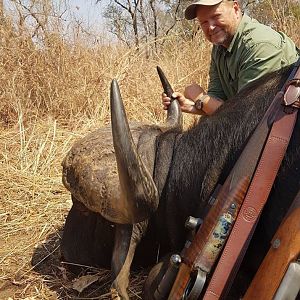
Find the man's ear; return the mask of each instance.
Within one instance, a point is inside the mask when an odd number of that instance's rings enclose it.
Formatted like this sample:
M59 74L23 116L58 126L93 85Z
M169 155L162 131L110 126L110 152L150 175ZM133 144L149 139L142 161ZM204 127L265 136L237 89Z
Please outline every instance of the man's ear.
M241 11L239 3L239 1L234 0L233 3L233 7L236 13L240 13Z

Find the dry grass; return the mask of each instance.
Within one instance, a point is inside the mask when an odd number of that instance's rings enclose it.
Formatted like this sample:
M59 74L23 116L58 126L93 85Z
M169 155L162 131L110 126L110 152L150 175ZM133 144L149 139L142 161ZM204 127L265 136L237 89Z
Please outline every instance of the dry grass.
M71 274L67 274L63 264L59 260L59 244L62 229L66 215L71 205L70 196L61 183L61 161L75 139L100 126L109 122L109 86L112 78L118 78L129 119L146 122L162 122L166 114L161 108L160 99L161 88L155 70L156 65L161 66L175 89L180 91L187 83L198 82L206 87L210 48L200 35L192 41L187 42L174 36L165 40L164 46L159 54L146 58L145 52L147 45L138 51L125 49L118 45L100 45L89 49L80 44L71 45L63 41L58 33L47 36L47 47L38 50L26 35L16 35L8 25L2 27L0 34L1 41L0 74L1 85L0 96L0 268L0 299L108 299L109 272L101 270L89 270L101 275L101 282L82 295L71 290ZM130 294L132 299L141 299L140 294L144 273L132 276ZM299 34L290 27L290 33L299 44ZM185 119L187 125L194 121L191 116Z
M165 41L164 51L157 57L145 59L146 46L138 51L125 49L119 46L99 46L88 49L79 44L72 47L57 37L52 36L51 47L41 50L34 47L26 38L16 36L8 37L6 32L1 33L9 45L1 49L3 54L0 63L0 76L3 83L0 95L0 113L1 119L0 142L1 148L0 161L1 165L0 186L1 191L0 214L0 299L22 299L29 297L33 299L86 298L108 299L109 274L105 271L90 269L93 273L101 272L101 282L85 293L79 295L71 289L70 273L66 278L66 270L60 262L59 243L65 218L71 206L70 196L61 183L61 161L74 141L88 132L110 122L109 107L109 86L112 78L116 78L119 83L130 120L148 122L162 122L166 113L161 108L160 98L161 86L156 74L156 66L160 65L165 71L174 87L179 90L188 82L201 81L206 85L207 61L201 57L205 53L208 58L209 49L205 46L204 51L198 51L198 45L202 40L201 36L192 42L179 41L174 37ZM132 298L140 299L143 272L132 278L130 293ZM192 53L199 55L199 67L194 71L192 64ZM194 119L189 117L187 124Z

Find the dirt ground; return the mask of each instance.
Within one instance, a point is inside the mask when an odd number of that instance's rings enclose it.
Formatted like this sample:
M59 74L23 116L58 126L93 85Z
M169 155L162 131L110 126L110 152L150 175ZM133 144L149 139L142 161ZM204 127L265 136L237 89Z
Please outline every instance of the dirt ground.
M109 289L111 282L109 271L92 268L84 268L82 274L75 275L67 271L69 267L61 261L60 248L60 243L62 231L58 231L49 235L46 241L34 248L30 263L31 267L29 271L24 273L19 270L14 271L14 265L11 266L11 271L15 274L13 277L1 279L0 284L0 299L58 299L111 299ZM140 296L143 282L146 277L145 273L140 272L132 275L131 284L129 291L130 299L142 299ZM72 288L76 279L81 277L87 274L93 275L99 279L80 293Z

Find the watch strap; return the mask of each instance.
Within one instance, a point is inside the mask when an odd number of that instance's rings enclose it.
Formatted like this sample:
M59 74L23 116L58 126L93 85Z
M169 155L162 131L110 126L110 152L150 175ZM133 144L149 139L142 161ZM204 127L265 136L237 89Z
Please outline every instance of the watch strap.
M205 98L206 98L210 95L204 94L206 95L203 95L198 99L195 101L195 105L196 109L201 110L203 110L204 102Z

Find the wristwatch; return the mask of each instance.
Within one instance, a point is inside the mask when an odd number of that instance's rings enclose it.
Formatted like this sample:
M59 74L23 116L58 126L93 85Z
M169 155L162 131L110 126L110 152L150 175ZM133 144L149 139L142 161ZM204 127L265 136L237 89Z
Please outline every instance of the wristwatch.
M206 95L202 95L199 99L195 101L195 105L196 109L201 110L203 110L204 103L204 99L210 95L204 94Z

